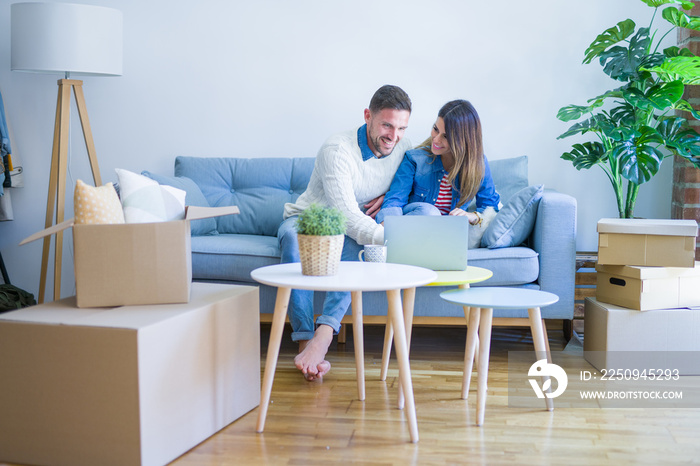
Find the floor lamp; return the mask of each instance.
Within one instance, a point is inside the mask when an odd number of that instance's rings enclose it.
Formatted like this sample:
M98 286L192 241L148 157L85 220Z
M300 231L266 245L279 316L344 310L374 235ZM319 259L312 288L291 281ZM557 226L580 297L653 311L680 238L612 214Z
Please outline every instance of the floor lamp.
M70 79L70 75L101 76L118 76L122 74L122 13L118 10L90 5L58 3L16 3L11 5L11 70L16 71L56 74L63 74L66 78L58 80L58 92L45 223L46 228L64 221L66 185L68 162L71 90L74 94L95 186L102 185L92 133L87 113L81 80ZM54 301L60 298L63 233L57 232L54 250ZM51 237L46 236L43 243L41 272L38 302L44 302Z

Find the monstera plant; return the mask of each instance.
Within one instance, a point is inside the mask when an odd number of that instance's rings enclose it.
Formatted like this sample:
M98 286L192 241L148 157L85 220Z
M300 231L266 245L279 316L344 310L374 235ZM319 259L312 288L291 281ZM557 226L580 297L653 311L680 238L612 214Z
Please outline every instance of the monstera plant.
M683 97L685 85L700 85L700 59L688 50L672 46L659 51L660 44L666 36L682 28L700 31L700 17L691 16L681 10L693 8L693 2L682 0L640 0L654 9L649 26L639 28L630 18L622 21L598 35L585 52L584 65L598 59L605 73L615 80L625 84L587 101L587 106L571 105L560 109L556 117L565 122L582 120L572 126L557 139L590 133L595 136L593 141L573 144L571 151L564 153L561 158L572 162L577 170L599 166L604 170L614 188L620 218L632 218L639 187L656 175L664 158L679 155L700 168L700 136L677 111L681 109L688 118L700 119L700 115ZM655 20L661 25L654 28Z

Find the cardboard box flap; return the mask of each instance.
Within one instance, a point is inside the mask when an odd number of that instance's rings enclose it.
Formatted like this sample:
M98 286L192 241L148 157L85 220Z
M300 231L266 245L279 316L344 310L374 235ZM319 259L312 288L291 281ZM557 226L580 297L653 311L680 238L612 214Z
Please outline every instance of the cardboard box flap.
M185 220L194 220L215 217L234 214L239 214L240 212L239 208L235 206L208 207L196 206L187 206Z
M214 217L226 215L239 214L241 210L236 206L209 207L193 206L186 206L185 220L194 220ZM74 222L73 218L69 219L33 234L21 241L18 245L23 245L28 243L62 231L73 226Z
M635 234L670 236L689 236L696 237L698 232L698 226L696 220L664 219L632 219L610 218L603 218L598 221L597 230L600 233L612 233Z
M60 223L35 233L24 239L18 245L23 245L30 242L37 240L49 235L57 233L73 226L74 222L74 218L72 218Z
M700 276L700 262L695 261L695 268L687 267L661 267L614 265L606 265L596 264L596 270L597 272L643 280L650 279L657 279L685 277Z

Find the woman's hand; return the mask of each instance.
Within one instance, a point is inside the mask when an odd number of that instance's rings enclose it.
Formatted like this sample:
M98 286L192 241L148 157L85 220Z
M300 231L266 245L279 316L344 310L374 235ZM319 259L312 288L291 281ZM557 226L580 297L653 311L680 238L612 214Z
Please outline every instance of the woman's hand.
M460 208L456 208L450 212L449 215L456 216L467 216L469 220L469 223L473 225L479 223L480 219L480 218L476 213L472 212L468 212Z

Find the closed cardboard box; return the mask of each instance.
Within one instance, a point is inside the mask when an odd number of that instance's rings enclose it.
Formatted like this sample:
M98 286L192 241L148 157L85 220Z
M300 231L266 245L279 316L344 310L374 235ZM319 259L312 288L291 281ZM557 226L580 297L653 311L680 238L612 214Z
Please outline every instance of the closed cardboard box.
M641 312L606 303L600 302L593 298L586 298L585 303L584 330L584 356L587 361L599 370L637 369L641 370L677 370L679 375L700 375L700 358L696 357L700 349L700 309L685 308L657 310Z
M260 401L260 359L259 300L257 287L194 283L190 303L109 308L77 308L73 297L0 315L0 462L45 465L163 465L173 460L258 405Z
M602 265L625 265L648 266L684 267L694 267L697 230L697 222L693 220L643 219L631 219L605 218L598 221L597 230L599 234L598 263Z
M700 306L700 263L696 262L695 268L677 267L656 267L605 265L596 264L597 278L596 299L600 302L609 303L632 309L643 311L659 309Z
M191 280L191 247L190 220L240 213L238 207L231 206L212 208L188 206L184 220L154 223L102 224L94 225L74 225L71 219L28 237L19 244L24 244L68 228L73 227L74 269L76 285L77 307L102 307L149 304L184 303L189 301Z

